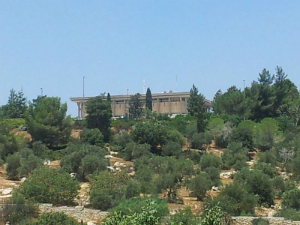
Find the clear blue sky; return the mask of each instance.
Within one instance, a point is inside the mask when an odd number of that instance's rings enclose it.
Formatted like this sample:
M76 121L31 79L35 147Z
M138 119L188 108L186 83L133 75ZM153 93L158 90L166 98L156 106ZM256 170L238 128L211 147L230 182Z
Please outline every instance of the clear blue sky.
M208 99L212 99L218 89L224 91L233 84L242 89L244 78L247 86L258 77L258 73L265 67L273 74L277 65L281 66L299 88L300 77L300 0L280 1L276 0L262 1L239 1L230 0L217 1L205 0L169 1L165 0L101 1L50 0L46 1L14 1L0 0L0 70L1 86L0 105L6 104L10 89L20 90L22 88L29 101L36 97L42 90L48 96L58 96L68 104L68 113L77 116L77 106L68 99L72 96L82 96L82 77L85 76L85 96L94 96L104 92L115 94L125 94L128 87L130 95L143 91L143 77L146 81L146 86L151 88L152 93L176 89L176 75L178 82L177 91L189 91L193 82Z

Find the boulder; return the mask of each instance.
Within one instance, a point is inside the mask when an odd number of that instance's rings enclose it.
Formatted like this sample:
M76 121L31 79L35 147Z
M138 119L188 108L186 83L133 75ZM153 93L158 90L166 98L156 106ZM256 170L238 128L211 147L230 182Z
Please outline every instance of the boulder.
M3 195L8 195L9 194L14 190L11 188L6 188L8 189L4 189L2 192Z

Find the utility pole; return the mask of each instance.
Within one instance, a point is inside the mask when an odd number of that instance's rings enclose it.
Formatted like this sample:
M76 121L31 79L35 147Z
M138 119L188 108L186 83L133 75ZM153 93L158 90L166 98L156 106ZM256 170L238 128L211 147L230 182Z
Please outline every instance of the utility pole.
M126 106L127 116L127 120L129 120L129 101L128 96L129 98L128 93L129 89L127 89L127 99Z
M43 96L43 88L39 88L41 89L41 96Z

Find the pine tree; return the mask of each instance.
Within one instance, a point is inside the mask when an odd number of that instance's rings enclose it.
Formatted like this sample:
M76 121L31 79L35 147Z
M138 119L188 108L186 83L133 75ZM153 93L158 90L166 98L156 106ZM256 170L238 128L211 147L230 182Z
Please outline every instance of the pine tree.
M152 96L150 88L147 88L146 97L146 108L152 111Z
M110 102L111 102L111 97L109 92L107 95L107 101Z

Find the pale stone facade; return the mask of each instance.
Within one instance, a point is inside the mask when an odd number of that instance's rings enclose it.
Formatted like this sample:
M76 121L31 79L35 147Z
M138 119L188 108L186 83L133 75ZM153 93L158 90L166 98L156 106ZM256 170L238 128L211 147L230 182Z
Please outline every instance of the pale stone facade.
M188 114L187 107L187 101L190 96L190 92L169 92L167 93L156 93L152 94L152 111L159 113L166 113L171 115L174 114ZM121 117L125 116L128 112L130 95L115 95L111 96L111 100L112 114L113 117ZM70 101L76 102L78 107L78 119L84 119L86 115L85 107L85 103L91 98L89 97L72 97ZM146 95L142 93L141 97L141 101L145 102ZM207 100L208 107L210 107L210 101Z

